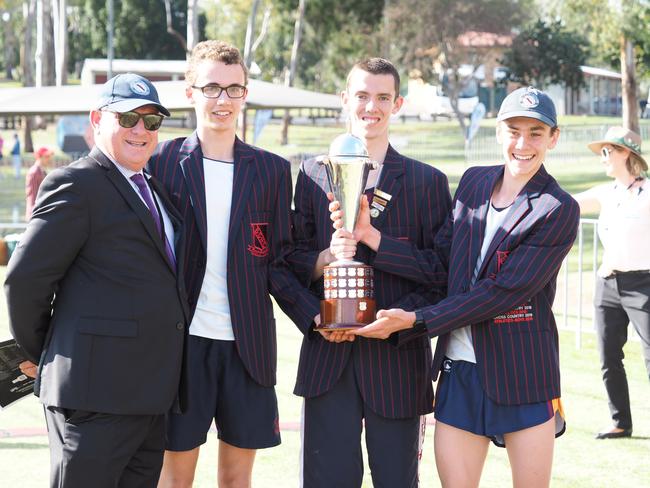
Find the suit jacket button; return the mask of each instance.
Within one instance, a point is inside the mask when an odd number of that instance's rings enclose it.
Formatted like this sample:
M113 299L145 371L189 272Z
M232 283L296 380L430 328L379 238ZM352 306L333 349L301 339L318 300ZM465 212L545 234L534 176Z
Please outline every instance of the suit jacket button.
M178 322L176 325L177 330L182 331L184 328L184 324L182 322Z

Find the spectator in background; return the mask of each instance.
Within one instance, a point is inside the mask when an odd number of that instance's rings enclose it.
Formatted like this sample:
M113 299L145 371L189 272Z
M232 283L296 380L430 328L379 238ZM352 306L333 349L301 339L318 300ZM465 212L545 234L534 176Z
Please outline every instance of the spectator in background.
M22 164L21 155L21 146L19 137L17 133L14 133L14 143L11 150L12 162L15 172L15 178L19 179L21 175L21 168Z
M39 188L46 175L46 170L49 166L54 153L52 149L42 146L35 153L36 159L34 163L29 169L26 176L26 185L25 189L26 197L26 201L25 220L28 221L31 217Z
M1 133L0 135L0 165L2 165L3 161L3 154L4 138L3 140Z
M590 143L588 147L596 154L600 154L607 176L615 180L594 187L575 196L583 213L593 213L599 211L598 231L604 250L602 264L598 271L594 298L596 327L603 379L607 393L613 425L597 434L596 439L631 437L632 424L628 385L623 360L623 348L627 340L628 323L632 323L641 340L646 369L650 378L650 255L647 248L650 237L650 185L644 175L648 168L647 163L641 155L641 139L639 135L622 127L611 127L602 140Z

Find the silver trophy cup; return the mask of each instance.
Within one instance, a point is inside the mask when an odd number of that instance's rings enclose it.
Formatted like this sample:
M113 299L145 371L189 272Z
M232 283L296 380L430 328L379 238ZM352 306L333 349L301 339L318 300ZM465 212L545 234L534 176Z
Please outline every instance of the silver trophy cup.
M335 256L337 260L324 268L324 298L321 302L321 324L316 328L330 330L342 330L361 327L375 320L375 313L373 271L372 267L356 261ZM328 155L321 160L325 167L331 191L343 210L343 227L349 231L353 231L358 217L361 196L365 189L370 170L378 166L370 160L366 147L359 138L348 133L339 136L331 143Z

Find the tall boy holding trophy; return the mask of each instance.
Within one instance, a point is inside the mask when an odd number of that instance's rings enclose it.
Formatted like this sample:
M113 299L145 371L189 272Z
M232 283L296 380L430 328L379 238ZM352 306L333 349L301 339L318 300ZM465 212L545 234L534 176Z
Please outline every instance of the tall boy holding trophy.
M325 167L316 160L305 161L301 166L294 197L294 234L296 249L290 259L295 272L324 299L323 268L337 259L351 258L374 267L374 298L377 309L398 307L410 310L438 301L443 297L432 290L434 284L444 287L446 277L426 272L434 237L450 211L451 200L446 176L432 167L401 155L390 145L388 136L390 117L399 111L403 101L399 93L400 74L388 60L372 58L354 65L348 76L346 90L341 93L342 104L349 114L350 133L363 141L370 159L379 165L369 172L361 205L370 205L371 232L362 234L332 228L327 193L331 191ZM368 457L374 486L417 487L419 455L424 415L432 411L433 395L430 371L431 349L428 338L416 339L408 349L397 349L390 340L356 339L339 330L319 329L305 336L302 346L295 393L305 398L303 425L302 473L304 487L360 487L364 476L360 434L365 424ZM419 256L427 286L399 277L400 255L394 251L402 248L400 240L411 243L409 252Z

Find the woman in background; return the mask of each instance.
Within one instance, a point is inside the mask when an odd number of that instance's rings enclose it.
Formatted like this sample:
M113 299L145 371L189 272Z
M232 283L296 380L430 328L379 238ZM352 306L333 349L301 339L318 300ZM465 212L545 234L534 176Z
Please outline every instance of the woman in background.
M603 379L607 393L613 425L599 432L595 439L607 439L629 437L633 434L628 385L623 360L623 348L627 340L628 323L632 323L641 340L646 369L650 379L650 254L647 247L650 240L650 185L645 175L649 167L641 154L641 137L634 132L620 127L611 127L602 140L592 142L587 146L595 153L601 155L606 174L614 181L596 186L575 196L582 213L594 213L599 211L598 231L604 250L602 264L598 271L594 297L595 313L595 322Z

